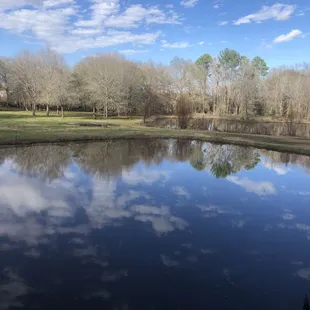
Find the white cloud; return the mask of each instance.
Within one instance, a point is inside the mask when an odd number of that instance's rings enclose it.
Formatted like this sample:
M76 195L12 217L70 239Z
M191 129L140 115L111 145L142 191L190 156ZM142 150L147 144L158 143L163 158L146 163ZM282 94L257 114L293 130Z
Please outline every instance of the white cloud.
M290 19L296 8L296 6L294 5L289 5L278 3L271 6L264 6L257 12L243 17L234 22L235 25L237 25L249 23L254 22L259 23L263 21L270 20L270 19L278 21L284 21Z
M63 6L68 5L75 4L75 0L46 0L44 1L43 2L43 7L49 8L52 7Z
M219 24L217 25L221 26L224 26L228 24L228 21L221 21L217 23Z
M169 176L169 172L165 171L153 170L145 169L141 169L139 170L123 171L122 174L122 181L126 183L132 185L145 184L150 185L160 180L166 180Z
M151 51L149 50L136 50L131 49L127 50L121 50L118 52L125 55L129 55L142 54L148 53Z
M26 285L25 280L8 268L4 268L2 275L1 283L0 288L0 309L23 308L24 304L20 300L20 298L27 295L31 288Z
M284 175L288 173L289 172L288 168L284 167L283 165L275 164L266 160L263 160L262 163L264 167L270 170L276 171L275 172L279 175Z
M137 214L134 218L138 221L145 222L145 223L150 222L155 232L159 235L166 234L175 230L175 229L184 230L188 225L188 223L182 219L178 217L172 216L168 207L162 206L164 207L159 207L143 205L132 206L131 211Z
M206 42L202 41L197 44L201 45L204 45L205 43Z
M141 5L133 5L126 9L124 13L117 16L113 15L108 18L108 19L104 21L104 24L109 27L120 28L137 28L142 22L146 22L148 24L179 24L179 16L175 13L171 11L167 13L165 13L156 7L145 8Z
M147 32L141 28L148 25L177 24L181 23L179 15L171 9L165 10L157 6L130 5L123 11L119 0L102 1L100 0L90 0L86 9L76 5L75 0L5 0L0 0L0 28L12 33L20 35L26 34L36 40L47 44L59 52L64 53L71 53L79 50L95 48L102 48L114 46L122 44L145 45L154 44L160 35L160 30ZM136 32L127 29L135 29L141 27L140 31Z
M302 32L300 30L294 29L296 30L293 30L287 34L283 34L277 37L273 40L274 44L275 42L276 44L290 41L297 37L301 36Z
M276 194L276 190L274 186L271 182L264 181L260 182L255 182L250 180L246 178L241 179L235 176L229 176L225 179L233 183L242 187L248 192L254 193L261 196L271 195L275 195Z
M42 4L42 0L1 0L0 3L0 11L3 10L9 10L23 7L27 5L31 6L36 7L40 6Z
M179 265L179 262L170 258L169 256L162 254L160 256L162 263L168 267L175 267Z
M310 268L304 268L299 270L298 269L297 274L298 276L306 280L310 281Z
M174 193L178 196L184 197L188 199L190 199L191 195L190 194L185 188L180 186L175 186L177 187L173 187L172 189Z
M223 6L223 4L222 0L217 0L213 1L213 7L214 9L218 9Z
M181 3L181 5L185 7L186 8L192 8L196 6L198 4L199 0L182 0Z
M292 220L296 218L296 216L290 213L286 213L282 215L282 218L285 220Z
M175 42L173 43L165 41L167 40L162 40L161 43L163 48L177 49L181 49L191 47L192 45L188 42Z

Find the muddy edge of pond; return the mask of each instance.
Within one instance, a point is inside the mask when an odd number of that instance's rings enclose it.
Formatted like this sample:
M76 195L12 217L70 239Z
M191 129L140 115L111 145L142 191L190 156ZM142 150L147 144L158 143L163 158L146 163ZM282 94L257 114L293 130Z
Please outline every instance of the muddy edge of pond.
M36 144L58 143L96 141L101 141L115 139L143 139L147 138L180 139L186 139L197 140L215 143L226 144L231 144L259 148L276 151L293 153L310 156L310 140L305 138L282 136L269 136L248 134L212 132L185 130L174 130L152 129L147 128L138 130L127 129L119 130L103 130L83 133L69 132L62 134L55 132L51 132L47 134L30 136L20 137L12 137L9 142L7 139L0 139L0 147L13 146L18 146Z

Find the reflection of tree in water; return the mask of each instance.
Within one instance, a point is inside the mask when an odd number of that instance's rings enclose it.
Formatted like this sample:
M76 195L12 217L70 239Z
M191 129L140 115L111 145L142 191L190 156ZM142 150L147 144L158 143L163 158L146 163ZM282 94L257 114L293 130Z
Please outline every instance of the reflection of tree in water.
M70 161L70 148L66 145L59 145L52 144L48 145L37 145L29 147L23 147L12 149L14 153L13 153L12 157L14 160L14 167L18 170L20 174L23 174L35 176L39 176L44 179L52 180L61 177Z
M32 175L51 180L62 176L72 156L79 166L90 174L102 177L112 177L120 175L125 170L130 168L137 163L141 161L148 165L154 164L159 165L165 159L182 162L189 161L193 168L199 171L206 169L211 171L213 175L220 179L244 169L249 170L255 168L260 161L260 155L262 155L274 165L292 163L300 165L306 169L306 171L310 171L310 157L264 150L257 150L250 148L231 145L220 145L188 140L140 139L130 139L128 140L113 140L102 142L64 145L40 145L28 147L0 149L0 164L3 164L6 159L12 159L14 162L14 167L22 174Z
M267 161L269 162L271 166L275 166L283 164L287 165L289 164L293 164L301 166L303 168L305 172L309 173L310 171L310 157L295 154L285 153L281 153L273 151L261 150L260 152L262 156L266 157Z
M116 141L111 141L83 144L74 146L74 155L78 164L89 173L99 175L99 176L110 177L120 175L124 169L128 169L141 160L148 164L154 163L159 164L166 157L169 143L165 140L114 140Z
M174 140L172 143L172 152L171 154L172 158L180 162L184 162L189 160L193 147L191 140Z
M0 148L0 165L1 165L7 160L13 157L14 152L14 148Z
M190 159L190 163L192 167L198 171L201 171L205 169L207 163L205 154L204 154L206 151L207 150L203 149L203 142L196 142L195 145L193 145L191 152Z
M82 169L93 175L109 177L117 175L121 173L124 168L128 168L133 165L137 161L129 156L130 152L130 145L129 145L123 141L106 141L101 143L91 143L75 145L73 146L73 150L74 156L76 161Z
M242 147L231 145L209 145L207 149L205 154L206 158L206 168L210 170L215 177L220 178L225 178L231 174L236 173L243 169L249 170L256 167L260 160L260 156L258 151L254 149L250 148Z

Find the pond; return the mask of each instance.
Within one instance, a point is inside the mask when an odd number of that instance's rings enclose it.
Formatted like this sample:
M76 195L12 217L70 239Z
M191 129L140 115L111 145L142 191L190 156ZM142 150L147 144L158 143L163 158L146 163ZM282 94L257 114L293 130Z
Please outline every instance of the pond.
M218 145L186 140L154 140L121 140L96 143L61 145L41 145L29 147L0 149L0 248L1 254L0 309L136 309L265 309L301 309L305 292L310 294L310 158L302 156L228 145Z
M277 122L263 122L241 121L218 119L207 118L203 118L199 119L195 118L191 122L189 129L212 131L222 132L237 133L259 134L262 135L285 136L295 136L309 138L310 136L310 123ZM170 128L174 129L178 128L178 123L177 119L173 118L158 118L148 124L151 126L166 128Z

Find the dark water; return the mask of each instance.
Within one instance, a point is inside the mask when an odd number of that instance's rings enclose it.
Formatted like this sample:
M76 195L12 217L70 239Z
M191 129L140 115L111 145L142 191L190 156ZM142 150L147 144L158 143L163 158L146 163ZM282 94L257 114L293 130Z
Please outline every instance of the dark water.
M206 119L193 119L190 125L190 129L213 131L222 132L239 133L258 134L262 135L285 136L294 136L310 138L310 124L302 123L296 123L288 122L284 123L270 122L259 122L259 123L248 121L233 121L228 120L216 119L204 118ZM178 123L177 119L171 119L164 118L156 120L149 125L153 126L167 128L178 128Z
M110 142L60 146L52 145L0 150L0 309L146 309L301 309L304 294L310 292L310 159L306 157L232 146L213 145L198 142L167 140L129 140Z

